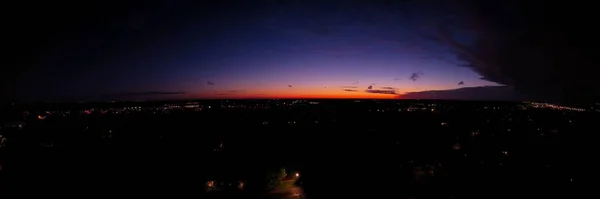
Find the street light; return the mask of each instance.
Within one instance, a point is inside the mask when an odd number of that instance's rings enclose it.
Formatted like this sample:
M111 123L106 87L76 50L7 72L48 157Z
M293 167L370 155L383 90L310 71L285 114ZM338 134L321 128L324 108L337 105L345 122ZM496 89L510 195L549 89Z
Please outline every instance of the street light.
M295 173L295 176L298 177L299 177L299 173Z

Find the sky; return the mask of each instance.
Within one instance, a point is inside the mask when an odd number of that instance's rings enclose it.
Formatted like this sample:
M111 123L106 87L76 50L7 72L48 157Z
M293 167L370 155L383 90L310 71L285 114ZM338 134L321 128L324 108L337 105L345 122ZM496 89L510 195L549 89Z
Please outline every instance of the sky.
M433 91L498 89L514 83L498 77L496 71L467 64L480 63L466 58L453 43L441 41L438 33L432 39L429 25L433 23L450 24L447 20L472 22L468 11L438 6L425 5L407 1L207 1L192 3L163 1L159 2L144 1L120 3L44 3L31 8L21 4L15 7L25 9L23 16L13 24L16 61L14 72L6 75L4 92L16 99L33 100L101 100L145 99L232 98L378 98L385 99L422 98L418 94ZM450 40L466 46L476 46L483 36L453 27ZM476 91L471 97L480 99ZM437 98L454 98L450 95ZM474 52L485 52L477 48ZM79 9L66 9L70 6Z

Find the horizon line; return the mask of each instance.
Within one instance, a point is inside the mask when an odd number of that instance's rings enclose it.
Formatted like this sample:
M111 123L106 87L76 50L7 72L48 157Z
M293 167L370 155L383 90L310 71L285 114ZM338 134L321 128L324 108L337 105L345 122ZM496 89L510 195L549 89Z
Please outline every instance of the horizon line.
M199 101L222 100L362 100L385 101L391 101L395 100L399 101L410 100L417 100L431 101L435 100L444 101L470 101L493 102L525 102L522 100L488 100L466 99L443 99L445 98L433 99L403 98L189 98L187 99L159 99L137 100L88 100L66 101L39 100L24 102L10 102L7 104L19 104L42 103L105 103L128 102L150 102L173 101Z

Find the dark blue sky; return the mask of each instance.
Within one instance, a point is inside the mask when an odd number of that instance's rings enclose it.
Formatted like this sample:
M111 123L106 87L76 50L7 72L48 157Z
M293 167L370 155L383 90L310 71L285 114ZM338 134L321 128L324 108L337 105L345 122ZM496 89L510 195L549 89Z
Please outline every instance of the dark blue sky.
M207 1L193 3L164 2L95 3L83 2L76 4L46 3L31 8L21 4L21 9L28 8L23 14L32 16L15 23L15 52L19 53L16 72L9 74L9 93L19 99L66 100L113 99L214 98L279 98L284 97L351 98L400 98L406 93L414 94L422 91L449 90L466 87L497 86L510 83L502 71L479 66L459 67L474 62L470 59L457 59L457 55L465 56L460 47L478 46L474 43L483 37L479 29L488 25L502 31L519 26L517 15L499 16L497 6L483 12L463 3L445 4L420 3L416 1L328 1L324 2L292 1ZM440 39L436 24L449 27L449 39ZM488 14L486 21L476 20L473 10ZM476 48L475 54L485 51ZM68 9L67 5L79 9Z

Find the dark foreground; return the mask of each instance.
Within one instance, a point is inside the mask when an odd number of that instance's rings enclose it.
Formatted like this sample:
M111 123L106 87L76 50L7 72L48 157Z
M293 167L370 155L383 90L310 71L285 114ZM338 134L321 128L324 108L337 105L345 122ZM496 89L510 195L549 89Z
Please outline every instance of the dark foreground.
M118 195L144 196L235 198L259 198L274 197L260 191L265 173L283 166L291 172L302 173L297 183L307 198L510 198L526 196L540 198L551 196L575 197L584 168L582 142L578 141L585 133L598 132L596 113L523 108L521 104L503 103L434 102L376 103L330 102L311 105L282 106L265 109L220 108L214 105L201 111L182 110L158 111L147 110L112 113L67 114L30 112L23 120L26 125L20 128L6 124L0 131L8 140L0 152L0 191L24 197L28 195L51 196L101 196L112 197ZM217 194L206 194L205 185L208 180L227 182L244 181L247 185L244 191L233 191ZM38 114L48 114L44 119L37 118Z

